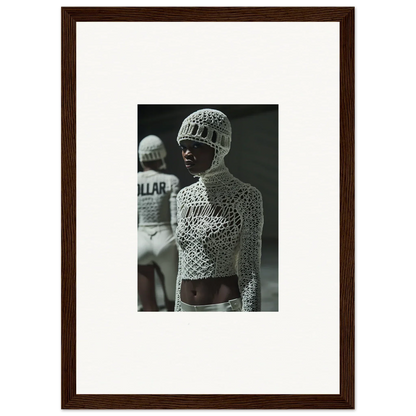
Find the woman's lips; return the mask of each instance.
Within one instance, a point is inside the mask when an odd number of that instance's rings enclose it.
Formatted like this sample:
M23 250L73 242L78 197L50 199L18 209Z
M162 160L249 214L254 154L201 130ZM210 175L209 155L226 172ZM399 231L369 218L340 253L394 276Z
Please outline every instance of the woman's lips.
M190 161L185 161L185 165L187 169L188 167L188 169L194 166L194 163Z

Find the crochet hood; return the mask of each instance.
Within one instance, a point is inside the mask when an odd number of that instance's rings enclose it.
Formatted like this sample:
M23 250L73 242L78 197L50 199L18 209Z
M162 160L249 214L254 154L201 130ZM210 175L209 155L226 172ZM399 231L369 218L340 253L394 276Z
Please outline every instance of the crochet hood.
M231 125L226 115L218 110L206 108L197 111L186 117L182 124L178 134L177 141L179 143L183 140L191 140L203 143L215 149L214 157L210 168L204 172L193 175L203 178L213 176L228 170L225 165L224 158L229 152L231 145Z

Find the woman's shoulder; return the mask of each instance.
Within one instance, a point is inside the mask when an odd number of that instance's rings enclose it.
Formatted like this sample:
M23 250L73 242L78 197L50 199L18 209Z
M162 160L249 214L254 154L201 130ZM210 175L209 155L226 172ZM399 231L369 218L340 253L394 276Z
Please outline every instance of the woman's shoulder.
M163 172L158 172L158 176L161 178L168 179L172 181L178 181L179 183L179 179L175 175Z
M138 172L137 178L138 182L143 181L159 182L163 182L171 184L171 186L175 186L178 187L180 183L179 179L174 175L158 171L150 170L152 171L148 171L144 172L142 171Z
M197 186L198 182L194 183L181 189L178 193L178 197L184 197L182 196L192 195L199 191L197 191Z
M229 186L235 189L239 192L245 191L246 192L256 194L254 193L259 193L258 189L254 186L249 183L241 181L241 180L235 177L233 177L229 184Z
M157 172L154 176L154 180L158 181L159 182L164 182L170 184L170 186L174 187L178 187L180 183L179 179L175 175L166 173L164 172L157 171Z
M239 196L239 201L244 204L247 203L251 203L257 201L262 201L262 195L260 191L254 186L249 183L247 183L243 182L238 179L236 179L236 184L235 182L234 188Z

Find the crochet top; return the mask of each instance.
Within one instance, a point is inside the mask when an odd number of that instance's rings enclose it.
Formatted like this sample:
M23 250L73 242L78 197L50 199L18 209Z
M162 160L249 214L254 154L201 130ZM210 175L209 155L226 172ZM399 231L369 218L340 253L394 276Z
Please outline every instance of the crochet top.
M142 172L138 172L137 178L138 188L138 226L172 225L172 231L175 231L177 222L176 220L177 216L176 199L179 188L179 181L176 176L159 172L154 170L149 170Z
M223 277L237 275L239 287L243 305L242 311L260 311L260 279L259 274L261 255L261 237L263 225L263 213L261 193L254 187L239 180L232 175L224 165L217 173L201 176L198 182L181 190L177 196L178 213L178 225L176 233L179 255L179 259L175 311L181 311L180 292L182 279L194 280L199 279Z

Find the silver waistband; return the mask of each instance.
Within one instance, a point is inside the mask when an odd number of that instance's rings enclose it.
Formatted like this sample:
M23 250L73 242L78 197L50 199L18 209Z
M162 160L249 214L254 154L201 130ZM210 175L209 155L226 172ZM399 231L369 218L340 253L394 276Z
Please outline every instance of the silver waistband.
M190 305L186 303L181 301L181 307L182 311L187 312L211 311L214 312L220 311L225 312L241 311L242 307L242 302L241 298L236 298L223 303L212 304L206 305Z

